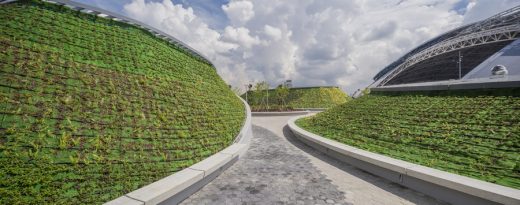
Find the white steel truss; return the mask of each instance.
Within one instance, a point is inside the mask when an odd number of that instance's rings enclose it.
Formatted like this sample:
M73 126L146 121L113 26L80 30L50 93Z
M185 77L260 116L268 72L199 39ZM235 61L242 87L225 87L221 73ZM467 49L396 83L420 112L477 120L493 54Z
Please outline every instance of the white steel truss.
M437 44L409 57L406 61L401 64L389 75L382 81L381 80L380 86L383 86L403 71L417 63L436 56L449 52L465 48L486 44L504 41L514 40L515 39L520 38L520 25L512 25L510 26L502 27L490 30L486 30L481 32L475 33L450 39Z
M520 5L493 16L485 20L470 25L463 29L457 29L453 31L457 34L452 37L441 41L416 53L411 53L407 54L403 62L390 71L378 86L383 86L402 72L417 63L442 54L465 48L486 44L504 41L514 40L520 38ZM449 34L454 32L450 32L443 35Z

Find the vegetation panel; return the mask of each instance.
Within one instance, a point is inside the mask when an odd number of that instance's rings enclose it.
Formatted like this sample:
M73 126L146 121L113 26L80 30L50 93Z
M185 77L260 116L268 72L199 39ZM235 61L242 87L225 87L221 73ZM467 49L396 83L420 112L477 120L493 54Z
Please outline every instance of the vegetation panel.
M0 149L0 204L98 204L108 201L181 170L217 152L230 145L242 126L245 115L243 105L217 74L214 68L164 41L139 28L71 10L65 7L34 1L21 1L0 6L1 25L0 36Z
M477 95L474 91L471 95L458 96L453 94L440 96L430 95L399 94L385 95L381 93L365 96L311 117L298 120L297 125L316 134L362 149L430 167L490 182L518 189L520 188L520 97L506 96Z

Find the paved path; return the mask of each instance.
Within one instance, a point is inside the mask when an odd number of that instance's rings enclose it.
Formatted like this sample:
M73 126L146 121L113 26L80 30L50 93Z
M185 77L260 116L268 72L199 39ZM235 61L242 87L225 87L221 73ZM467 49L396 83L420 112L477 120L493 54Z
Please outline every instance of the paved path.
M440 202L424 195L365 172L342 162L330 158L294 139L292 134L285 125L289 117L253 117L253 137L251 146L244 157L214 180L182 203L185 204L313 204L439 204Z

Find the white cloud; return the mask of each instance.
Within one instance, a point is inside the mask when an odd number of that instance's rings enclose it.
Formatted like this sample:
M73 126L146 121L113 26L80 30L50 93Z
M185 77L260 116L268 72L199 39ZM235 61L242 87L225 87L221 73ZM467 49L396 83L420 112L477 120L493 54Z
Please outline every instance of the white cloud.
M407 2L396 5L397 1L324 1L314 0L272 1L255 1L255 17L249 20L246 26L251 31L263 32L268 39L278 39L265 46L252 47L255 57L247 60L249 73L253 70L265 75L251 77L260 80L267 80L273 86L288 78L292 79L295 85L303 86L324 85L338 85L350 92L371 83L371 79L378 71L408 50L444 31L459 25L463 18L454 11L450 11L455 1L449 1L435 4L437 1ZM280 31L275 32L272 28L276 28Z
M254 45L256 45L260 43L260 39L256 36L254 37L250 36L249 32L251 32L246 28L242 27L236 28L230 27L232 26L227 26L224 31L224 34L223 39L232 42L236 43L246 48L250 48Z
M275 41L277 41L281 39L282 37L282 31L279 29L275 27L273 27L269 25L265 25L264 27L264 31L266 35L270 37Z
M245 23L254 17L255 13L253 9L253 3L249 1L232 1L228 4L222 6L223 11L224 10L228 17L234 25L241 25Z
M513 5L512 0L494 0L472 1L467 4L465 17L453 9L459 0L433 0L411 1L387 0L357 0L353 1L333 0L254 0L250 1L232 0L222 8L230 20L230 24L222 30L213 30L193 13L192 9L172 4L170 0L159 2L144 2L144 0L134 0L131 4L126 5L125 10L129 15L151 24L169 33L208 56L216 66L219 73L228 83L238 86L254 81L267 80L273 87L287 79L292 79L296 86L337 85L350 93L371 83L374 75L384 67L421 43L449 30L476 19L481 19L489 15L482 13L482 8L490 8L492 14ZM497 4L492 7L490 2Z
M125 5L123 11L128 15L155 27L177 38L200 52L211 60L218 69L217 70L221 76L230 83L235 84L238 82L234 80L245 77L244 67L235 61L226 56L234 50L244 46L251 46L256 40L251 41L248 37L248 33L246 28L239 29L236 36L225 36L219 32L208 27L208 25L195 15L192 8L183 8L181 4L175 5L169 0L164 0L161 2L146 2L143 0L134 0L130 3ZM243 43L248 43L245 45L240 45ZM228 38L227 42L224 38Z
M199 51L206 55L210 58L215 59L219 54L229 52L230 50L238 47L238 45L232 43L221 41L221 34L218 32L209 28L208 25L199 18L195 16L191 8L184 9L181 4L175 5L169 0L164 0L161 2L146 2L143 0L134 0L134 1L124 6L124 11L131 17L138 19L164 31L174 36Z

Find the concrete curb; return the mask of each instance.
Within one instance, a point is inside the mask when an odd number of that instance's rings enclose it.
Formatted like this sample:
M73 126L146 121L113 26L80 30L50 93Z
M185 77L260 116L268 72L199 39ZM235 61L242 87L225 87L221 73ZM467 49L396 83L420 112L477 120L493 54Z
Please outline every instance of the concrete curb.
M286 116L301 115L305 115L310 113L310 111L288 111L284 112L252 112L252 116Z
M520 204L520 190L507 187L471 178L419 165L366 151L343 144L314 134L304 130L296 125L295 122L299 118L311 116L313 114L291 118L288 122L289 127L296 137L305 143L330 156L355 166L366 171L382 177L394 182L429 195L440 200L455 204Z
M300 111L325 111L330 108L295 108L295 110Z
M295 108L295 110L293 111L286 111L278 112L274 111L266 112L252 112L252 116L286 116L299 115L303 115L308 114L312 112L320 112L325 111L329 108Z
M243 126L232 145L213 155L191 166L162 179L131 192L104 204L107 205L141 205L170 204L176 204L181 202L195 192L211 181L233 164L246 152L249 146L252 135L251 113L249 105L239 97L245 106L246 113L246 118Z

